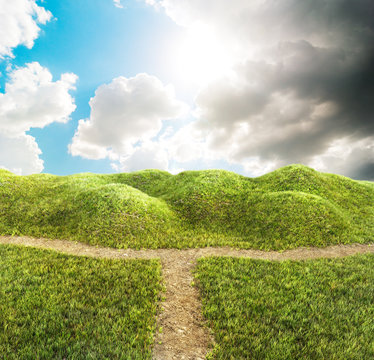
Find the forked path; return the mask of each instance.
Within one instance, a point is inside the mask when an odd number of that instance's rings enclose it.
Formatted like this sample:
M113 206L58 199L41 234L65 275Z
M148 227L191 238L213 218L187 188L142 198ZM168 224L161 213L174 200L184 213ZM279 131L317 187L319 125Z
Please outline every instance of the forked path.
M344 245L337 245L324 248L301 248L280 252L272 251L268 252L256 250L237 250L225 247L215 248L204 248L180 250L174 249L140 250L97 247L71 241L39 239L27 237L20 237L0 236L0 244L13 244L54 250L71 255L118 259L145 259L160 258L162 265L162 271L166 289L165 298L158 319L157 328L163 328L157 334L153 353L154 359L161 360L183 359L190 360L204 359L208 348L213 341L207 328L203 326L203 319L201 313L201 306L197 289L192 286L193 276L191 272L197 258L209 256L228 256L281 261L282 260L304 260L308 259L341 257L369 252L374 253L374 244L364 245L360 244Z

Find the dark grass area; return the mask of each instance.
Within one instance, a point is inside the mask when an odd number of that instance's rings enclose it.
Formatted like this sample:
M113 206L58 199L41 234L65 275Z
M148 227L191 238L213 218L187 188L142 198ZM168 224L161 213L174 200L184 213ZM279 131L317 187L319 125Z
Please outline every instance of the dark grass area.
M103 260L62 255L51 251L0 245L0 359L150 359L155 330L156 311L160 290L160 263L155 260Z
M174 176L166 172L154 170L108 175L83 174L61 177L44 174L21 177L0 169L0 235L28 235L37 237L60 238L120 248L177 248L219 246L281 250L303 246L324 246L342 243L366 243L374 241L374 187L372 183L356 181L342 176L321 173L301 165L291 165L257 178L248 178L231 172L218 170L196 171L186 171Z
M295 262L297 261L274 262L246 259L240 259L216 257L199 260L196 275L201 292L204 315L213 331L217 343L210 356L213 359L348 359L374 359L374 254L348 257L341 259L323 259Z

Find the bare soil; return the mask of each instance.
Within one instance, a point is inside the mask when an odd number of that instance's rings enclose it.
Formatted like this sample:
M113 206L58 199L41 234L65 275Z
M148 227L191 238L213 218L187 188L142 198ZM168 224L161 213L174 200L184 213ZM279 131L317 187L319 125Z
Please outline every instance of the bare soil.
M304 260L309 259L342 257L369 252L374 254L374 244L367 244L337 245L324 248L300 248L281 252L271 251L267 252L256 250L239 250L225 247L219 248L202 248L181 250L173 249L142 250L124 249L116 249L92 246L81 243L63 240L54 240L26 237L0 236L0 244L13 244L53 250L71 255L118 259L143 259L160 258L162 265L162 270L165 287L165 299L162 303L157 322L157 328L162 330L157 332L153 354L154 359L161 360L171 360L178 359L193 360L204 359L209 348L213 343L213 338L208 328L204 325L198 291L192 284L193 276L191 272L198 258L210 256L229 256L280 261L285 260Z

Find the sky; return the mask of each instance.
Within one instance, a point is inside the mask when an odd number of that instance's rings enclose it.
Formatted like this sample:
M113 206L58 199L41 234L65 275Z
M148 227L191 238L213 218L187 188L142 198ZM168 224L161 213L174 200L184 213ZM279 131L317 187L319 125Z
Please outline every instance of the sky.
M126 172L152 168L177 173L181 171L216 168L230 170L248 176L258 176L285 165L300 163L324 172L335 173L362 180L374 180L374 2L370 0L48 0L0 0L0 166L22 176L41 172L62 175L85 172L105 173Z

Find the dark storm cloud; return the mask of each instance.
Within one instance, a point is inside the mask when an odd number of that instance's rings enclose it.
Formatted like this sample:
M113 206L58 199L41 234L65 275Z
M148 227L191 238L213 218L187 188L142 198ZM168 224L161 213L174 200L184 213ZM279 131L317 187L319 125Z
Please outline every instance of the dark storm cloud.
M306 42L294 44L287 44L291 51L286 51L287 62L283 62L283 67L280 71L279 76L275 81L275 86L293 91L301 98L307 98L319 101L333 101L338 105L342 113L339 121L341 126L348 127L347 130L352 130L350 126L356 131L374 131L374 124L372 116L374 112L374 47L355 52L339 49L325 49L317 48Z
M276 44L271 47L264 43L263 58L257 54L257 60L249 60L236 68L236 80L224 79L204 89L197 98L197 104L200 112L199 127L207 131L210 147L236 161L244 161L248 158L257 157L265 161L274 161L278 165L296 162L309 163L318 156L322 156L337 140L348 139L347 147L352 147L352 152L362 158L351 159L351 163L360 162L364 158L366 162L352 174L352 167L339 167L339 171L355 177L372 178L374 149L368 146L355 153L353 149L364 138L374 141L374 2L366 0L353 1L333 0L291 1L267 1L258 7L258 14L263 15L264 27L274 20L274 26L261 38L274 40L275 29L279 32ZM253 10L248 7L246 15L248 23ZM247 29L260 26L258 18L255 25L250 24Z
M361 180L365 180L374 181L374 162L370 162L372 163L367 163L364 165L360 167L353 173L352 172L352 177Z

